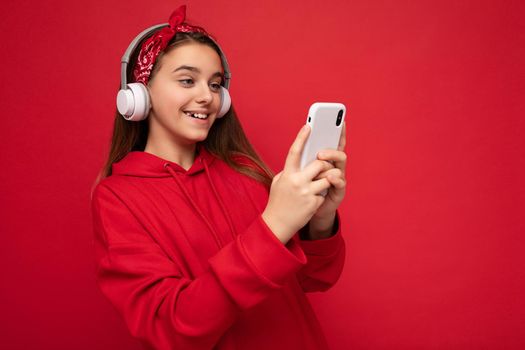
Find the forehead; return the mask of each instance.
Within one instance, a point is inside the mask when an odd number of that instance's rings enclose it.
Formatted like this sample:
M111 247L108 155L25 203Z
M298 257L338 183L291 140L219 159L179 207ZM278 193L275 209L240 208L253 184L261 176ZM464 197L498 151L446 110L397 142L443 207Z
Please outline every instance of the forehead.
M192 43L184 44L173 49L163 56L162 61L162 66L171 71L182 65L192 66L201 70L204 74L209 73L214 73L217 71L223 71L222 63L219 55L213 48L207 45L193 42Z

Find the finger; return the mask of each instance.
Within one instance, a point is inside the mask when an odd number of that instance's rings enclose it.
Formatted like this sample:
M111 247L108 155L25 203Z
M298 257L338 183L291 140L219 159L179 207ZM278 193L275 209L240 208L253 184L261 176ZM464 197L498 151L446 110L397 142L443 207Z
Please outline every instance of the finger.
M344 178L344 176L341 170L337 168L333 168L318 174L318 176L313 180L318 180L324 178L328 178L328 176L343 178Z
M340 169L336 168L329 170L321 174L316 178L314 179L317 180L323 178L330 182L331 186L335 188L336 191L344 191L344 190L346 186L346 180Z
M295 140L290 148L286 159L285 164L284 170L292 171L296 171L300 170L300 160L303 149L310 132L310 126L306 123L301 129L298 134Z
M329 181L332 186L339 190L342 189L343 189L346 187L346 183L345 179L341 177L335 176L331 174L332 175L327 176L327 180Z
M310 184L310 189L312 192L313 193L318 194L324 190L330 189L331 183L325 178L322 179L314 181Z
M346 153L343 151L328 149L326 149L319 152L317 157L321 160L328 161L333 161L335 167L340 169L344 174L346 165L347 157Z
M346 160L346 153L343 151L336 150L332 149L324 149L320 151L319 151L317 155L317 158L321 160L328 161L337 161L341 162Z
M280 172L274 176L273 181L278 181L282 174L282 171Z
M319 209L326 199L326 196L324 195L319 194L317 195L316 196L316 208Z
M306 179L311 180L318 176L319 174L335 167L331 163L321 160L314 160L305 167L302 171L302 172Z
M343 122L343 125L339 142L338 149L340 151L344 150L346 143L346 122Z

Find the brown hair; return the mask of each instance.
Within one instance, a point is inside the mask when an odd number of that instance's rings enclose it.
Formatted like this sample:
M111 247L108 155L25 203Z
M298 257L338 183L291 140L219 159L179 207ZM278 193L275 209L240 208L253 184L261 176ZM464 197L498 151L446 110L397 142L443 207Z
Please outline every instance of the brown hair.
M269 189L274 174L259 157L248 140L232 105L230 109L224 117L215 120L205 140L200 143L211 153L225 162L235 170L252 178L262 183ZM149 127L147 119L138 122L125 120L117 110L115 114L113 131L108 158L104 166L100 172L95 182L94 187L104 178L112 175L112 165L126 156L130 151L144 151L148 135ZM152 70L150 82L159 69L162 56L175 48L185 44L198 43L210 46L220 55L220 51L216 44L205 35L197 32L185 33L178 32L172 39L164 51L159 54ZM133 82L132 72L138 55L138 48L130 57L127 74L128 82ZM137 47L141 47L145 37Z

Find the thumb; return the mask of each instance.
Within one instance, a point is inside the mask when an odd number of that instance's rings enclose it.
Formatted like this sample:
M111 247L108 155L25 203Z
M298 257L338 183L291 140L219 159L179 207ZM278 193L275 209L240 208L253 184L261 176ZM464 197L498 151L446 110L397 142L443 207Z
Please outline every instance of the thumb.
M272 182L274 182L278 181L281 176L283 171L280 172L273 177Z

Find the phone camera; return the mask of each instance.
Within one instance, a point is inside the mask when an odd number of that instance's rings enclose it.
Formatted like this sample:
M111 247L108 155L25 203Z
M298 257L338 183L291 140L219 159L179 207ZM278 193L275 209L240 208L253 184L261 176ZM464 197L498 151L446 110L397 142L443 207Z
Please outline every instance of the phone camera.
M312 117L308 116L308 122L311 122L311 118Z
M341 124L342 119L343 115L343 110L339 110L337 117L336 124L336 126L340 126Z

